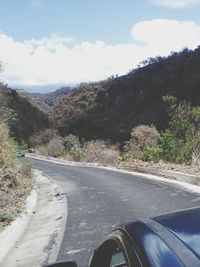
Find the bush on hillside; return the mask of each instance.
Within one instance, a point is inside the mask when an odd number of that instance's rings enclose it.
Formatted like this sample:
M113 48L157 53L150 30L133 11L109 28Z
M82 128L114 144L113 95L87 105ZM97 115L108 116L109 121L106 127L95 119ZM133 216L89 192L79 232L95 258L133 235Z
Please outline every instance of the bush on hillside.
M144 149L147 147L149 148L153 146L157 143L159 136L159 134L155 127L152 124L151 126L145 125L141 125L132 129L131 136L130 140L127 142L126 143L124 147L125 152L128 153L129 157L134 158L139 158L141 155Z
M200 107L192 107L191 104L185 101L178 101L176 97L170 96L163 97L164 101L167 105L168 112L171 119L169 123L169 128L162 132L159 137L156 144L150 148L148 147L145 148L142 154L141 159L147 161L152 161L157 162L159 158L164 161L167 162L181 163L185 162L192 163L192 162L196 164L199 160L200 154Z

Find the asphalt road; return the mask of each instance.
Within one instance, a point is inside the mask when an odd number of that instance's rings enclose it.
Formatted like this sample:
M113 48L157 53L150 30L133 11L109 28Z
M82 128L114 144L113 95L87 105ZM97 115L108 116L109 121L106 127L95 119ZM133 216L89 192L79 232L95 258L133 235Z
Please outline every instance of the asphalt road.
M92 254L94 249L102 240L106 235L115 225L142 217L151 217L185 208L200 206L200 195L191 193L180 187L168 183L155 181L131 175L109 170L95 168L66 166L34 159L33 158L32 163L34 168L55 179L66 193L68 202L68 217L64 237L57 260L63 260L74 259L78 262L78 266L87 266L89 259Z

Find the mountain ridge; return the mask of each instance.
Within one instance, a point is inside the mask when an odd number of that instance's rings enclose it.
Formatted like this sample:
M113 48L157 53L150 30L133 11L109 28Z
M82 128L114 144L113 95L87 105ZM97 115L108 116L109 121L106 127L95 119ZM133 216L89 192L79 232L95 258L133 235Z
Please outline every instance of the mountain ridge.
M123 142L129 138L131 129L136 126L142 124L154 125L160 130L164 129L168 126L169 118L162 96L172 95L181 100L189 101L193 106L200 105L200 46L193 51L186 49L178 53L173 53L169 56L164 58L160 57L149 59L143 62L144 66L134 70L126 75L115 78L111 78L101 82L94 83L82 84L69 95L60 102L56 104L51 112L51 117L53 118L54 124L59 130L62 135L73 133L85 139L110 139L114 141Z

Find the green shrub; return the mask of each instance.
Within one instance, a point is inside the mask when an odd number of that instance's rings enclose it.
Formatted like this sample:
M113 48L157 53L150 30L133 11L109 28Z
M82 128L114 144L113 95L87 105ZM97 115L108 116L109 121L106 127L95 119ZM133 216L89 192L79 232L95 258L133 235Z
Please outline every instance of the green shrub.
M176 157L178 144L178 140L176 138L170 130L166 130L165 132L161 133L161 135L158 141L158 144L160 148L162 151L162 157L167 161L174 161L174 160Z
M83 146L80 141L78 137L72 134L67 135L69 136L64 137L63 141L65 150L65 153L75 161L81 161L83 156L84 151Z
M190 161L192 154L192 147L190 143L191 142L184 142L177 138L170 130L167 130L162 133L161 134L156 145L152 147L145 147L142 154L141 159L144 161L153 162L157 162L161 159L167 162L181 163Z
M190 127L190 122L187 120L177 118L173 118L169 123L171 131L175 134L177 138L185 140L187 133L187 132Z
M162 152L161 153L161 158L166 161L169 162L182 163L186 161L188 161L189 153L188 148L184 142L176 137L171 131L172 130L167 130L162 133L161 133L160 137L158 141L158 145Z
M117 165L122 165L126 162L128 161L129 157L130 156L126 153L124 154L123 154L119 156L117 161Z
M150 162L154 162L156 163L160 160L161 152L162 154L162 149L158 146L154 146L152 147L148 147L144 148L141 158L144 161Z

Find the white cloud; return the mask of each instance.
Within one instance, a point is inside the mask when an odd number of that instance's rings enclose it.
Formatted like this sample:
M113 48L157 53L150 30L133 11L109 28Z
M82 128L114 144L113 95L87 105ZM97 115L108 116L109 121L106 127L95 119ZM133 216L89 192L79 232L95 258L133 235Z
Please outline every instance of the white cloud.
M171 8L183 8L189 6L191 6L195 4L199 4L200 2L200 0L153 0L151 1L157 5L159 5Z
M132 34L135 40L144 44L148 49L150 51L156 55L156 53L167 54L171 51L177 51L184 47L194 48L200 44L200 26L193 22L189 21L182 21L162 19L154 19L156 20L146 21L140 22L135 25L132 30Z
M27 40L21 42L17 42L11 37L4 33L0 33L0 58L3 62L5 66L5 70L1 75L1 80L12 86L17 85L25 86L26 85L39 85L69 83L77 83L83 81L87 81L100 80L115 74L123 75L136 66L140 62L146 58L160 55L163 56L169 55L170 51L178 51L187 46L194 48L198 46L200 42L200 26L192 22L183 22L174 20L156 19L156 20L140 22L134 25L131 31L134 39L132 43L111 45L102 41L90 42L83 42L76 45L71 38L67 36L57 34L53 34L47 38Z
M61 44L63 46L68 44L74 41L73 40L71 37L70 37L63 34L57 33L52 33L50 37L45 37L41 39L37 39L25 40L24 43L28 45L32 45L35 49L35 47L41 46L45 47L50 50L57 50Z

